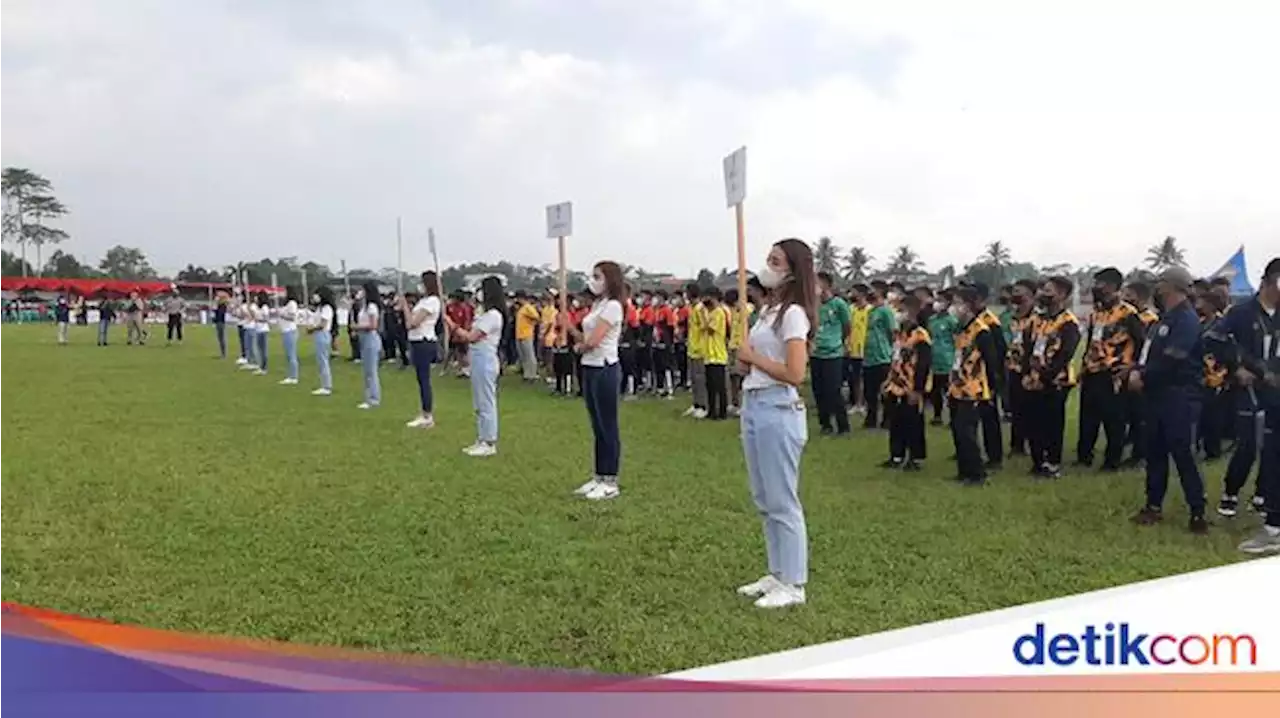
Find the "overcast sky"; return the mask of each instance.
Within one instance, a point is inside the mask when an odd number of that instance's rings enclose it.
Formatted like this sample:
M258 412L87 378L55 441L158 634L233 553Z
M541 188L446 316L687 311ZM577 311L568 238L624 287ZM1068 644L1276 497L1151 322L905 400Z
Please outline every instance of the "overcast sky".
M544 205L570 198L575 205L574 267L603 257L680 273L735 263L733 217L724 205L721 158L740 144L749 146L747 233L752 266L777 237L831 235L839 245L864 244L877 259L910 242L932 267L969 262L993 238L1009 242L1017 260L1136 265L1149 244L1170 233L1182 240L1194 271L1211 272L1241 242L1250 250L1251 275L1280 248L1280 12L1260 3L1196 3L1211 11L1192 14L1176 3L1072 1L1058 5L965 0L963 15L933 3L796 0L4 0L2 31L2 161L47 175L70 208L68 251L95 258L114 243L143 247L159 269L288 255L376 268L395 264L395 217L403 216L407 269L427 264L426 227L437 230L443 262L504 259L536 264L555 261L554 240L545 239Z

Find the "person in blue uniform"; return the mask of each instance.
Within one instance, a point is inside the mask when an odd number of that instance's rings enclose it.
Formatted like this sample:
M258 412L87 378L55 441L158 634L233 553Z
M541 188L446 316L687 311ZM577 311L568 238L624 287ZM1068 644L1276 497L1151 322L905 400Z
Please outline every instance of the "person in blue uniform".
M1132 520L1140 525L1151 525L1163 520L1162 507L1167 490L1170 457L1176 467L1190 512L1189 530L1200 535L1208 531L1205 510L1206 499L1203 478L1196 463L1194 451L1194 426L1199 420L1201 408L1204 352L1199 319L1189 300L1193 277L1184 269L1176 266L1159 275L1156 291L1158 304L1162 309L1161 319L1145 342L1137 366L1129 375L1129 390L1145 392L1147 399L1146 503Z
M1256 534L1239 545L1241 551L1255 555L1280 553L1280 317L1276 314L1280 303L1280 258L1273 258L1266 266L1259 291L1251 301L1235 306L1218 322L1206 338L1210 345L1226 366L1235 386L1250 397L1250 401L1264 416L1265 427L1260 438L1260 464L1257 493L1264 497L1258 508L1266 515L1265 523ZM1226 479L1226 490L1218 512L1231 517L1236 514L1237 494L1247 477L1248 466L1236 467L1234 457ZM1247 441L1249 432L1243 427L1237 443Z

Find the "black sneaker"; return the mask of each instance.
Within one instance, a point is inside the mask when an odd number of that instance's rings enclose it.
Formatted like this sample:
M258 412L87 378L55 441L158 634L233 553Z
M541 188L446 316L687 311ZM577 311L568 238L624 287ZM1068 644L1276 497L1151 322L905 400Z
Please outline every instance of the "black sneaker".
M1048 474L1044 464L1034 464L1028 471L1028 475L1034 478L1043 478Z
M1191 533L1199 535L1203 535L1208 533L1210 524L1202 514L1191 515L1189 522L1188 528Z
M1158 507L1144 506L1141 510L1132 517L1131 521L1137 524L1145 526L1155 525L1163 520L1162 510Z
M1121 470L1119 463L1105 462L1100 466L1099 471L1103 473L1115 473Z
M915 460L907 460L902 466L902 470L906 472L920 472L923 468L919 462Z
M1054 480L1062 478L1062 474L1061 467L1056 465L1044 465L1042 468L1043 473L1042 474L1043 478Z
M895 469L902 468L904 462L900 459L891 458L879 464L880 468L891 469Z
M985 486L987 482L987 477L984 475L976 477L964 477L961 481L963 486L967 488L977 488Z
M1224 495L1218 504L1217 511L1219 515L1230 518L1236 516L1238 512L1238 499L1236 496Z
M986 462L985 467L988 473L995 473L1001 471L1003 468L1003 463L1000 461L996 461L994 460Z
M1251 500L1251 506L1254 511L1261 514L1266 514L1265 503L1265 497L1260 495L1254 495Z

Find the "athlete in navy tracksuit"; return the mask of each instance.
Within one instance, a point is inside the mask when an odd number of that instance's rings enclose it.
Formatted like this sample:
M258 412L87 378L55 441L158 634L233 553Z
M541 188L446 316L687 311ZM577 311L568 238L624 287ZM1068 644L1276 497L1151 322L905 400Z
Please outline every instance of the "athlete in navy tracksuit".
M1194 427L1200 419L1204 354L1200 321L1188 298L1191 290L1191 276L1184 268L1173 268L1161 274L1157 287L1157 294L1164 309L1160 322L1154 327L1142 350L1137 367L1130 375L1130 389L1144 392L1147 398L1146 504L1134 517L1135 522L1146 525L1157 523L1162 519L1162 505L1167 491L1170 457L1176 466L1191 516L1189 526L1192 533L1205 533L1208 529L1205 513L1206 498L1203 478L1196 463L1194 451Z
M1274 258L1267 264L1259 291L1253 300L1232 308L1207 337L1241 390L1264 416L1264 431L1260 445L1260 466L1257 493L1263 496L1262 509L1266 514L1265 524L1256 535L1241 544L1239 549L1250 554L1280 553L1280 314L1280 258ZM1218 510L1225 515L1233 515L1238 492L1247 477L1248 464L1237 470L1234 456L1226 478L1226 492ZM1237 442L1250 442L1253 437L1241 434ZM1237 451L1248 448L1239 445Z

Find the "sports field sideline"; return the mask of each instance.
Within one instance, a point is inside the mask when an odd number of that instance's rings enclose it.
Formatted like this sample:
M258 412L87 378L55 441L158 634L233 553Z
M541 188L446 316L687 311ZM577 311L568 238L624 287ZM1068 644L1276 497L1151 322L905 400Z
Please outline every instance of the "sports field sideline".
M623 495L612 502L586 503L569 494L589 474L591 437L584 407L508 377L502 381L500 455L476 460L459 452L475 438L468 383L452 379L438 381L437 429L416 432L403 426L417 412L414 376L384 367L382 408L359 413L359 371L341 362L335 368L335 396L310 396L315 370L305 342L301 386L278 386L279 362L268 377L253 377L216 358L212 329L192 327L185 347L163 345L95 347L92 327L72 327L71 346L56 347L51 325L3 327L3 396L10 411L3 425L4 599L155 628L432 654L443 657L633 673L665 672L1239 561L1235 547L1258 523L1248 512L1230 523L1219 518L1207 538L1188 534L1176 481L1166 505L1166 525L1144 530L1126 520L1142 501L1140 474L1069 474L1057 483L1034 483L1015 459L983 489L966 489L944 479L954 473L949 437L932 428L926 471L913 475L877 468L887 453L884 433L856 431L852 439L819 438L813 427L801 478L812 551L808 606L777 612L756 611L732 589L763 572L762 541L733 421L715 424L679 418L688 401L638 401L622 407ZM1222 465L1207 468L1209 498L1220 495ZM1074 442L1074 410L1066 441Z

